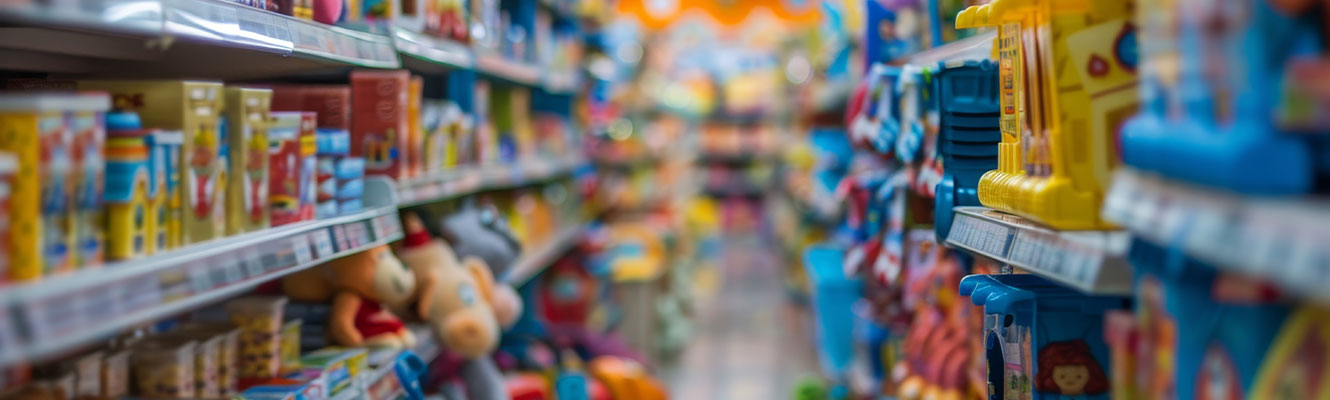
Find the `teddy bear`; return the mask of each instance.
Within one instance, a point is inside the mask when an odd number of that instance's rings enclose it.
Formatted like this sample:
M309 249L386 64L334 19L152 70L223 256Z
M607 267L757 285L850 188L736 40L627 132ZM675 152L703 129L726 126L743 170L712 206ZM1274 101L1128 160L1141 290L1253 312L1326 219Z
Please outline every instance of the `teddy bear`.
M495 284L488 266L478 258L470 258L460 262L449 246L439 239L432 238L417 214L403 214L403 225L406 235L401 249L397 252L400 259L414 274L418 285L415 295L417 316L428 323L435 334L452 354L468 359L481 357L492 352L497 345L500 327L493 307Z
M386 245L376 247L289 275L282 280L283 291L294 301L313 302L330 302L332 307L327 328L329 337L336 345L402 348L413 347L416 341L399 317L389 310L403 308L414 296L417 284L415 274L398 260Z

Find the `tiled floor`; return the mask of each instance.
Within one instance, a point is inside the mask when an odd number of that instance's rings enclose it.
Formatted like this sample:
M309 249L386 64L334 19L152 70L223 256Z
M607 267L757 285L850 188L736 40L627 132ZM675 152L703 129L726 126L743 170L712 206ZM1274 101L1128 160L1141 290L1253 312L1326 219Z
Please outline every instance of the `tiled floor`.
M698 293L694 337L675 365L666 367L662 374L670 384L673 400L766 400L789 399L797 382L803 377L816 376L818 372L807 313L803 307L792 305L781 284L781 268L778 249L766 247L765 241L745 238L726 240L723 259L715 264L718 286L710 293Z

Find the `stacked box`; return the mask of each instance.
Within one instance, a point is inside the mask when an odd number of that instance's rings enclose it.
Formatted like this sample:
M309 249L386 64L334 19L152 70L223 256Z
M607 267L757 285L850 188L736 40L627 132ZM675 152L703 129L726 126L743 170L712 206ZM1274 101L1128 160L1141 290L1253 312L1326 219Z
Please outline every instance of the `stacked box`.
M272 91L268 89L240 88L231 87L225 90L226 101L225 118L228 128L228 154L230 169L227 190L227 205L226 234L235 234L267 228L270 222L268 194L269 186L268 166L269 162L268 152L269 144L267 136L269 114Z
M350 155L364 159L365 172L370 175L384 175L394 178L406 177L407 159L406 151L408 127L407 118L409 84L410 76L407 71L380 71L358 70L351 73L352 91L352 122Z
M223 235L225 226L224 196L226 161L222 156L222 135L220 131L220 114L223 107L222 84L214 82L190 81L89 81L79 83L81 89L103 90L112 93L117 107L138 112L145 126L181 131L184 136L180 148L181 183L178 194L183 198L180 220L182 225L180 242L185 244L203 242Z
M75 161L70 122L74 113L102 113L110 107L105 94L15 94L0 96L0 151L14 153L19 167L14 177L10 200L11 230L10 277L17 280L34 279L46 274L72 269L77 261L78 216L76 181L79 177ZM96 131L95 135L102 136L104 132ZM94 131L102 125L95 124Z
M310 155L310 146L315 136L316 114L311 112L272 112L270 116L268 159L269 190L269 204L271 224L276 226L313 219L314 215L314 203L311 199L314 168Z
M150 172L149 198L155 203L152 207L154 213L149 215L149 224L153 237L149 246L149 252L163 251L176 248L182 244L183 197L181 191L181 150L184 141L183 134L179 131L170 131L154 130L148 135Z
M358 211L363 207L361 200L363 193L363 178L365 174L365 162L362 158L350 156L351 141L348 135L329 132L318 134L318 156L317 213L320 218Z

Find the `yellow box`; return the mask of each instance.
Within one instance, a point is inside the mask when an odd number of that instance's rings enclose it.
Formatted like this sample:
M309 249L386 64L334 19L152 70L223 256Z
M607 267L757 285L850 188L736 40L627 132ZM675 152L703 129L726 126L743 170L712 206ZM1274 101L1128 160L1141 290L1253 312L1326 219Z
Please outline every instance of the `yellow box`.
M979 200L986 206L1026 216L1059 229L1108 229L1113 227L1099 217L1099 209L1117 159L1115 140L1119 126L1136 110L1136 59L1123 51L1134 45L1134 29L1130 23L1134 1L1097 2L1086 0L995 0L991 4L969 8L957 16L957 27L996 26L998 30L997 56L999 61L1002 141L999 145L999 168L984 174L979 183Z
M73 269L76 264L77 231L76 214L74 145L69 122L75 112L102 112L109 108L109 102L105 94L22 94L0 95L0 151L12 153L19 164L13 179L10 206L11 225L10 236L10 277L16 280L31 280L47 274Z
M228 126L229 179L227 179L226 234L230 235L267 228L270 222L268 202L269 179L268 172L268 122L271 105L272 91L267 89L228 87L225 91L226 104L224 113Z
M182 244L203 242L225 234L225 183L227 166L220 152L219 117L224 105L221 83L194 81L87 81L78 83L81 89L103 90L111 93L117 107L138 112L146 128L156 128L181 131L185 138L180 147L180 196L183 200L179 209L172 210L180 213Z
M151 174L150 197L154 204L151 208L155 211L149 216L148 227L150 238L148 252L153 253L173 249L181 245L183 240L182 226L183 210L183 198L180 187L181 183L181 147L183 143L183 134L179 131L154 130L148 137L150 149L150 170Z

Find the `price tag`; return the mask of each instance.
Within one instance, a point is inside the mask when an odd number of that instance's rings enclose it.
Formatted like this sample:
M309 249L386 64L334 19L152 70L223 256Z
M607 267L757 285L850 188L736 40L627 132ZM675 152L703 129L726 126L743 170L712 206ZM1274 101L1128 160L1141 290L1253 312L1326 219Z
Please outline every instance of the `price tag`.
M0 306L0 350L7 354L11 354L21 350L19 342L19 338L16 327L20 323L10 316L6 308Z
M307 236L303 235L296 235L291 238L292 247L295 257L296 265L304 265L312 262L314 258L309 241Z
M218 264L217 268L221 271L224 280L218 283L223 286L235 283L245 279L246 275L244 266L240 259L234 258L229 258L214 257L211 261Z
M279 241L275 241L264 250L260 257L261 263L265 271L273 271L289 267L294 264L294 258L290 247L289 242Z
M353 57L356 50L357 40L349 35L342 34L336 36L336 40L337 44L336 49L333 53L336 55L346 57Z
M372 236L371 241L376 240L382 239L386 237L383 224L384 225L383 216L378 216L380 217L375 217L369 220L369 224L371 236Z
M200 293L205 292L214 288L214 279L220 278L224 280L224 277L216 276L215 272L220 270L204 267L199 268L190 268L188 271L189 280L191 288L194 293Z
M131 312L139 310L161 302L162 296L158 279L155 275L145 274L128 279L123 281L124 289L122 293L122 312Z
M263 265L262 258L264 245L247 248L241 251L240 256L248 277L254 277L262 275L268 272L266 266Z
M357 40L355 57L364 60L371 60L375 58L376 52L374 48L374 44L368 41L362 40Z
M315 252L318 258L324 258L332 256L336 251L331 234L330 230L326 228L322 228L310 233L310 237L314 246Z
M84 320L90 322L98 322L119 315L116 308L117 303L117 296L114 289L115 283L112 283L93 287L84 292Z
M34 323L29 325L34 338L55 338L63 336L80 327L87 324L82 318L82 314L78 313L80 298L56 296L26 305L26 311L31 313L28 319Z
M343 251L348 250L352 247L350 243L346 227L343 225L337 225L332 228L337 251Z
M299 22L291 22L293 44L297 48L314 51L324 51L326 47L321 30L311 24Z

